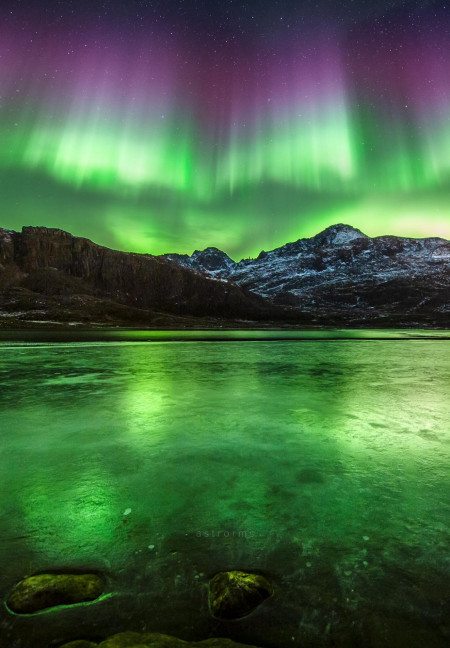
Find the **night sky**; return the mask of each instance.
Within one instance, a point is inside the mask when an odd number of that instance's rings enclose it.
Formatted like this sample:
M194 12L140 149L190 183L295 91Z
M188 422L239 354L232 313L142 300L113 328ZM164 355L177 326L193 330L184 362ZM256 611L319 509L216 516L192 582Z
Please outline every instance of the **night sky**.
M189 253L207 246L219 247L236 259L255 255L337 223L348 223L371 235L450 236L450 2L429 0L266 0L62 1L3 1L0 13L0 226L19 229L24 225L58 227L114 248L157 254L167 252Z

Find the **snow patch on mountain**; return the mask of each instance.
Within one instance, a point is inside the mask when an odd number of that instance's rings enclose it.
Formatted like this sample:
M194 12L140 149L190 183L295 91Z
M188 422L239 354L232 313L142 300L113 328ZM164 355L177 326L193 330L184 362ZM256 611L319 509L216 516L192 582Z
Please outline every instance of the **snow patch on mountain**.
M171 254L164 257L209 276L230 281L281 304L300 307L304 310L326 308L332 304L338 308L388 309L403 303L406 310L425 308L438 309L450 289L450 242L440 238L413 239L391 236L371 238L355 228L341 223L328 228L311 238L301 239L270 251L262 251L256 259L245 259L236 263L220 250L213 248L194 252L192 256Z

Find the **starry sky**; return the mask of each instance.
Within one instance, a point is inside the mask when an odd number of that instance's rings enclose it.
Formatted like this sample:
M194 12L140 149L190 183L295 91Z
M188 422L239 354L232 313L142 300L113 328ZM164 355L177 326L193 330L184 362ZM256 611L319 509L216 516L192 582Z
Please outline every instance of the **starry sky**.
M217 246L238 260L318 232L335 223L351 224L369 235L434 236L450 237L450 2L429 0L115 0L4 1L0 10L0 226L15 229L28 225L58 227L116 249L159 254L167 252L188 253L209 246Z

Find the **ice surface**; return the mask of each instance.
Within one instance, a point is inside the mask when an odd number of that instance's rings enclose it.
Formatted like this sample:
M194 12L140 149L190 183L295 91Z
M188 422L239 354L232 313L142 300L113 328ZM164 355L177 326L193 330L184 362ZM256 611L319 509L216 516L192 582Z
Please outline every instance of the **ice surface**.
M151 598L149 582L158 582L158 594L190 601L192 584L203 581L196 576L227 568L264 570L284 585L288 602L300 594L298 588L338 585L334 597L353 610L377 601L384 606L389 585L405 578L412 588L397 603L413 610L425 573L437 595L448 566L450 497L449 466L450 342L446 340L308 340L301 342L206 342L8 345L1 346L0 389L2 444L0 467L2 477L1 570L7 584L51 565L72 564L109 565L120 596L133 591ZM289 624L289 605L283 609ZM123 614L133 616L125 604Z

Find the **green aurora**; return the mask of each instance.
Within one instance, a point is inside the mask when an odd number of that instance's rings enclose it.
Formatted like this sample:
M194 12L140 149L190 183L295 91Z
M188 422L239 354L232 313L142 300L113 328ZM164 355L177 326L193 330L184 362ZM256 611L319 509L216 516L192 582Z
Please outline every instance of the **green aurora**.
M413 237L434 236L450 237L450 81L446 72L449 51L444 26L427 19L434 39L421 37L413 24L408 35L386 19L385 23L369 22L352 33L331 33L324 28L315 43L310 39L277 43L276 56L263 58L264 50L233 56L233 69L210 52L197 53L194 66L188 67L188 47L180 42L171 46L123 37L124 45L110 43L110 39L80 40L66 53L63 36L30 39L11 28L1 41L0 76L3 91L0 118L0 194L3 228L20 229L24 224L58 227L116 249L156 254L171 252L187 253L213 245L238 260L313 234L340 221L359 228L370 236L390 234ZM380 47L380 33L388 34Z

